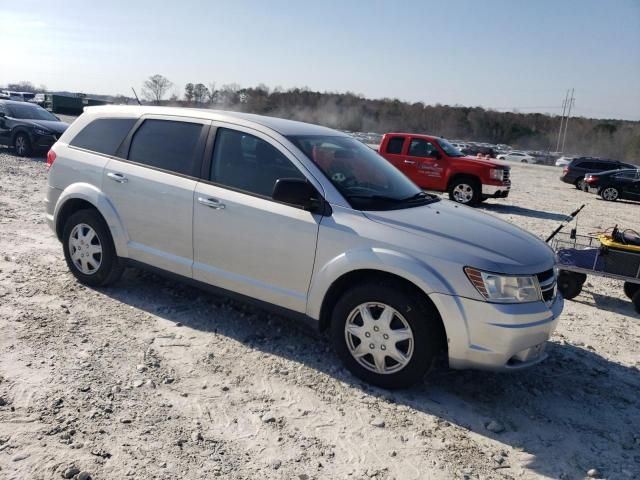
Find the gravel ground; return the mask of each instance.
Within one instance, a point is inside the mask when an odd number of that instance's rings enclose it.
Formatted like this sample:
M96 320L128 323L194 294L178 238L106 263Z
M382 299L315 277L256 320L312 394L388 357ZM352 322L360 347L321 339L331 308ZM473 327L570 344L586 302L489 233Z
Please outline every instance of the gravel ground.
M129 270L115 287L93 290L79 285L66 268L60 246L44 222L43 201L47 172L43 158L21 159L0 148L0 479L95 478L173 479L178 478L285 479L558 478L640 478L640 319L616 282L590 276L580 297L567 302L558 330L549 344L550 359L538 366L512 375L438 368L421 385L406 391L390 392L366 386L342 369L325 336L294 328L292 322L142 271ZM481 209L545 237L569 211L587 202L579 221L582 232L598 231L616 223L640 229L640 205L627 202L607 203L559 182L557 168L514 165L512 195L508 199L488 201Z

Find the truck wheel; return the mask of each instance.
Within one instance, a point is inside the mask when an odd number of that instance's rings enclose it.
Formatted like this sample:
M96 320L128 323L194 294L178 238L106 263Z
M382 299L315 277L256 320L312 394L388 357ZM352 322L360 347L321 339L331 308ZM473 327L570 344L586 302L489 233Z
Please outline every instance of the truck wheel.
M14 142L14 147L17 155L23 157L27 157L31 155L32 151L31 144L28 136L24 133L20 133L15 136Z
M96 211L87 209L78 211L69 217L65 224L62 239L65 258L68 267L75 277L82 283L94 287L105 286L116 281L121 275L124 269L122 263L116 253L114 243L106 223Z
M346 291L335 306L332 316L331 331L334 348L346 367L356 376L365 381L378 386L391 389L408 387L420 381L431 367L444 339L440 316L434 306L399 284L387 281L379 281L360 284Z
M476 178L470 177L459 177L452 182L449 187L449 198L454 201L463 205L474 206L479 203L481 196L481 184Z
M625 282L624 285L624 292L627 297L631 299L633 298L636 292L640 291L640 284L636 284L629 282Z
M565 299L570 300L574 298L580 294L583 285L582 274L565 271L560 271L557 282L557 287L558 289Z

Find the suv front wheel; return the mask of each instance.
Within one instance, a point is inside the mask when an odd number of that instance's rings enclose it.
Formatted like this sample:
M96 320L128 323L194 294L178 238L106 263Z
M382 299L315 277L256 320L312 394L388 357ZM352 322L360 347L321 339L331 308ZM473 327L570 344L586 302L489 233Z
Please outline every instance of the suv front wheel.
M121 275L123 271L123 266L116 253L114 244L106 223L96 211L90 210L80 210L69 217L65 223L62 240L65 259L70 270L81 283L94 287L105 286L116 281Z
M355 375L365 381L386 388L402 388L410 386L421 380L432 365L442 340L442 331L440 317L436 309L423 299L393 282L371 282L354 287L346 292L337 303L334 309L331 325L334 348L346 367Z

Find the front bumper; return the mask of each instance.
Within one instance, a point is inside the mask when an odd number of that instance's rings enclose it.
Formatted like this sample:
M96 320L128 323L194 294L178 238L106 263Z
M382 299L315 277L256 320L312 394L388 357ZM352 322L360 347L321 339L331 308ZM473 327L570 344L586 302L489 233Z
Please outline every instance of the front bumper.
M32 147L37 150L43 150L51 148L55 143L60 135L53 134L51 135L40 135L33 133L31 136L32 143Z
M544 352L545 344L555 329L564 303L562 297L558 294L551 305L541 302L519 304L498 304L441 294L430 295L441 314L447 334L449 362L450 367L456 369L472 368L490 370L514 370L527 367L543 361L547 356Z
M482 196L486 198L505 198L508 196L510 189L510 184L500 185L492 185L482 184Z

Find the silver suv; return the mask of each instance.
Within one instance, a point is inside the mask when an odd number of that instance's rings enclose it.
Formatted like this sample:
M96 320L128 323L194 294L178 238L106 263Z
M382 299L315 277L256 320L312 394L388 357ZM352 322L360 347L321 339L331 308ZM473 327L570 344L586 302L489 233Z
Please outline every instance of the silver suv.
M553 251L533 235L488 215L424 193L379 154L348 135L318 126L249 114L156 107L87 107L49 152L47 220L61 242L68 267L81 283L100 287L116 281L127 264L150 267L244 299L249 299L330 330L337 353L355 376L386 388L406 387L421 379L439 353L445 352L452 368L519 369L545 359L544 345L555 327L564 302L557 293Z

